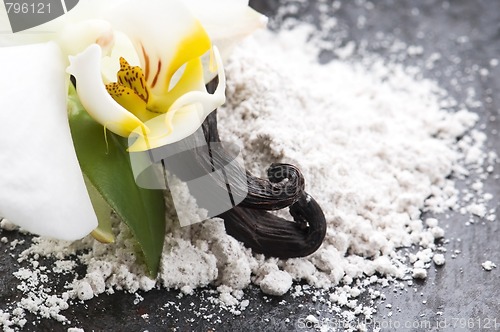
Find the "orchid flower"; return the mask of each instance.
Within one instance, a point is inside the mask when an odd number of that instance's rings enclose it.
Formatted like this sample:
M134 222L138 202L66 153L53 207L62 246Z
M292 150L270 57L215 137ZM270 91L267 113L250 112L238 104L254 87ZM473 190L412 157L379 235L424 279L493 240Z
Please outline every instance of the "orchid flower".
M205 88L205 80L203 75L202 56L211 50L211 41L201 25L191 14L189 10L176 1L150 0L157 4L157 11L152 13L151 8L136 0L129 0L126 6L122 4L113 10L113 17L108 18L113 32L109 33L109 27L104 27L98 39L104 45L92 44L75 56L70 56L70 65L66 71L76 78L78 95L82 104L92 117L111 131L126 138L135 133L138 139L128 148L131 152L147 150L175 142L192 134L199 128L207 115L225 101L225 79L222 62L216 46L213 50L219 82L218 86L214 94L209 94ZM107 60L120 65L115 81L101 72L102 47L110 48L107 44L114 41L114 45ZM162 38L165 31L178 31L169 38ZM124 42L112 38L124 32ZM87 27L83 24L81 34L87 34ZM124 56L117 57L123 53L131 57L127 60ZM137 63L139 58L139 65L130 65L129 61Z
M223 68L223 59L234 42L265 24L265 18L247 7L248 1L238 0L203 1L193 0L80 0L79 4L67 14L43 25L18 34L0 36L0 80L0 215L30 232L66 240L73 240L87 236L98 224L72 144L67 118L68 85L70 75L75 77L79 100L89 114L108 130L123 137L131 137L129 151L143 151L178 141L190 135L197 130L207 115L225 101L225 78ZM209 95L204 84L216 76L220 79L215 93ZM7 30L7 17L0 7L0 29ZM235 24L235 30L225 24Z

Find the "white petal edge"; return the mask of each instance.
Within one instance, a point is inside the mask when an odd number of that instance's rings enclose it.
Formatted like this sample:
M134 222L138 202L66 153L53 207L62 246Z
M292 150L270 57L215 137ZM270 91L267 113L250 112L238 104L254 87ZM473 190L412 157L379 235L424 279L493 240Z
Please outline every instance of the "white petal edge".
M214 45L218 47L224 62L228 59L235 45L243 39L251 34L255 31L266 27L268 21L267 17L259 13L248 6L248 0L215 0L211 1L201 0L184 0L183 2L198 19L210 37ZM215 75L205 69L205 82L207 83L212 80ZM209 60L207 56L203 58L204 64L208 64Z
M250 8L247 0L215 0L211 1L201 0L184 0L183 2L200 21L212 40L238 40L250 34L260 28L264 28L268 21L267 17ZM221 54L224 54L224 50L218 45L221 50Z
M177 142L191 135L200 127L207 116L218 107L225 103L225 99L226 80L221 56L216 46L214 46L213 51L216 62L219 81L215 92L211 94L207 92L197 91L192 91L185 94L179 98L172 104L167 113L154 118L145 123L151 131L148 140L133 134L129 139L129 152L137 152L155 148L165 145ZM172 129L171 133L164 135L167 128Z
M66 80L64 70L64 60L58 46L54 43L45 43L22 46L0 48L0 92L0 122L2 126L0 132L0 215L30 232L63 240L74 240L84 237L96 227L98 223L87 192L72 142L67 116L66 102L67 98Z
M100 46L96 44L92 44L83 51L75 56L70 56L70 65L67 69L67 72L76 78L76 88L80 101L86 110L92 117L95 120L111 131L123 137L128 137L136 128L140 128L148 132L143 123L135 116L115 101L107 91L102 79L101 70L101 59L102 55Z

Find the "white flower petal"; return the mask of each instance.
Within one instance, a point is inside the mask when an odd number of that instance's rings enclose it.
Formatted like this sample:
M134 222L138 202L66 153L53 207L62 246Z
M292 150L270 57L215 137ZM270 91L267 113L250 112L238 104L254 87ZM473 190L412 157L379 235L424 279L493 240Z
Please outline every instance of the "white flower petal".
M151 134L145 137L135 135L129 136L129 152L139 152L148 150L159 147L179 141L194 133L201 125L203 121L203 110L200 104L191 104L177 110L176 115L172 120L168 120L167 119L167 114L160 115L146 122ZM174 130L168 134L166 124L169 121L174 129Z
M140 60L138 55L131 41L125 34L115 30L114 35L114 45L109 55L102 58L101 65L101 72L103 79L106 84L117 81L117 73L120 69L120 57L125 58L128 63L132 66L140 66Z
M265 27L267 23L267 17L255 11L248 6L248 0L214 0L210 1L204 0L184 0L183 2L200 21L210 37L212 41L219 49L224 60L227 58L233 46L242 39L249 35L256 30Z
M61 47L63 53L69 55L75 55L84 51L89 45L97 43L104 49L104 53L109 53L114 44L114 31L111 24L107 21L102 19L88 19L71 24L67 24L60 32L55 40Z
M67 116L66 103L67 93L63 58L57 45L53 43L0 48L0 125L0 215L33 233L68 240L73 240L84 237L97 226L97 220L88 195L72 143Z
M110 21L116 30L124 32L132 41L141 59L141 66L144 71L146 79L152 92L156 95L160 95L168 91L171 76L185 63L201 56L208 51L211 45L207 33L185 5L183 1L171 0L124 0L105 18Z
M127 138L135 129L140 128L148 132L141 121L135 116L116 102L107 91L102 79L101 72L101 48L96 44L92 44L84 51L75 56L70 56L70 65L66 71L76 78L76 87L77 93L82 104L89 114L98 122L114 133Z

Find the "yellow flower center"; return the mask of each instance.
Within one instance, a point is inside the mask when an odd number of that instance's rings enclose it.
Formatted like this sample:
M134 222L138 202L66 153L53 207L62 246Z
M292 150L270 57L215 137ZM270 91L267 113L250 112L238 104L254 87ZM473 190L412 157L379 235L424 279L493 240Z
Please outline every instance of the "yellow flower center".
M115 101L135 115L142 121L146 121L158 115L157 113L147 109L147 105L150 98L150 92L146 82L146 80L141 68L137 66L132 67L124 58L120 58L120 69L117 74L117 82L110 83L106 85L106 89Z
M203 71L202 62L200 58L193 59L185 64L183 71L175 85L171 90L165 91L159 96L154 94L147 82L147 77L143 72L142 68L138 66L131 66L124 58L120 58L120 69L117 74L117 82L106 84L106 89L116 102L136 116L143 122L147 121L159 115L168 111L169 107L175 100L188 91L196 90L203 86ZM152 85L157 81L154 79Z
M191 91L204 91L203 66L201 56L211 48L210 40L200 24L196 23L192 32L179 43L172 59L168 62L161 58L153 58L142 46L143 67L131 66L124 58L120 58L120 69L117 73L117 82L106 84L106 89L115 101L144 122L168 111L170 106L181 96Z

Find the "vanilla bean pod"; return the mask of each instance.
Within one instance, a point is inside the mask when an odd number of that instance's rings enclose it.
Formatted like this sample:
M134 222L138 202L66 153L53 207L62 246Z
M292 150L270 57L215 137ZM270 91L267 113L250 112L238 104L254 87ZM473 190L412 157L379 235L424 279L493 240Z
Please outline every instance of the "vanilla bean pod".
M234 180L229 182L238 184L231 187L232 192L248 189L246 197L238 206L219 215L224 221L227 233L242 242L248 247L252 248L254 252L281 258L303 257L315 252L320 246L326 234L326 223L324 215L318 203L304 191L304 179L297 167L287 164L272 164L267 172L268 179L258 178L247 172L245 184ZM217 127L217 112L213 111L207 118L202 126L206 142L209 148L211 160L207 160L206 153L195 154L201 167L205 168L207 172L214 168L214 163L219 167L224 166L228 167L233 158L231 153L227 153L219 144L212 144L221 142ZM265 210L278 210L288 207L293 221L286 220L270 213ZM217 82L211 82L208 87L212 91ZM225 174L230 177L234 173L229 171ZM226 185L228 178L225 183L219 183L221 187Z
M320 246L324 238L326 231L326 224L322 210L313 198L304 193L297 202L290 206L290 212L294 220L294 222L278 217L268 212L261 210L255 210L238 206L220 215L224 220L227 233L245 244L245 246L252 248L254 252L263 254L269 256L284 258L302 257L314 253Z

